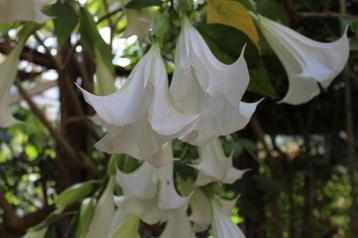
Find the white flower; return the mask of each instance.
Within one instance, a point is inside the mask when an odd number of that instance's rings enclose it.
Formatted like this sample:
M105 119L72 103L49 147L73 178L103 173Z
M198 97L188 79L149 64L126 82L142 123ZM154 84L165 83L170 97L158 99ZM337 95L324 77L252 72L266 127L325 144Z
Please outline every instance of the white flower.
M207 144L199 147L199 155L201 162L197 165L192 166L200 171L198 178L195 184L198 186L202 186L214 181L223 183L227 184L231 184L242 177L246 170L240 170L233 167L233 162L231 157L227 158L224 153L220 140L216 138Z
M155 197L157 192L158 180L156 173L156 168L145 161L140 167L133 172L128 174L122 172L121 170L117 169L116 178L117 183L120 185L125 196L127 198L135 197L143 199L150 199Z
M126 16L127 20L127 25L125 30L123 33L123 37L129 37L135 35L139 37L140 38L144 38L148 35L150 27L152 23L154 18L154 14L152 10L148 8L143 8L145 9L125 9L124 12Z
M212 233L214 238L244 238L245 236L241 231L237 225L233 223L231 219L227 216L216 200L217 199L210 199L211 210L212 214Z
M247 103L240 101L249 83L249 75L247 66L243 56L244 48L239 59L233 65L227 65L222 63L216 59L197 30L190 24L189 20L185 18L182 22L182 30L179 37L176 48L176 58L175 63L176 67L170 89L174 103L180 112L187 114L196 114L204 112L191 132L182 139L192 144L199 145L206 144L212 139L221 135L227 135L243 128L249 121L256 108L257 103Z
M173 175L173 162L159 168L154 167L148 163L144 162L137 170L132 173L126 174L117 169L116 181L121 187L124 193L124 196L128 199L135 197L143 200L157 198L158 207L163 210L170 209L176 209L182 206L187 203L189 198L180 196L177 192L175 188Z
M44 15L41 11L44 5L52 4L56 2L56 0L0 0L0 25L7 22L18 21L33 21L39 23L44 23L51 18Z
M321 84L322 87L327 88L333 80L343 69L349 57L349 42L346 31L339 40L331 43L325 43L314 41L294 31L289 28L262 16L257 16L257 21L260 28L266 39L282 63L288 75L289 85L288 92L281 102L292 104L300 104L308 101L319 94L320 90L317 83Z
M21 52L25 42L22 42L17 45L6 58L4 62L1 63L0 68L0 128L6 128L18 122L13 117L10 112L9 105L10 89L16 78L17 72L17 63Z
M190 196L186 197L182 197L176 190L174 180L173 162L159 168L154 167L147 162L144 162L138 169L131 173L126 174L117 169L116 180L121 187L124 195L116 198L116 204L124 209L127 214L138 216L145 222L149 224L152 224L164 222L167 218L169 212L187 206ZM163 148L166 149L162 153L172 158L170 145L169 143Z
M195 190L190 200L190 206L192 212L189 219L194 223L194 231L198 232L202 232L208 229L213 220L210 202L208 197L199 189L195 189ZM223 212L227 215L231 214L233 209L235 208L238 197L232 200L227 200L220 198L215 198Z
M202 232L206 230L207 230L211 223L212 218L211 217L211 213L210 204L208 199L204 193L199 189L196 189L193 194L190 200L190 205L192 213L191 214L189 219L193 222L194 226L194 230L197 232Z
M147 160L156 165L161 165L169 162L160 155L161 146L170 139L178 137L189 130L198 117L197 115L185 115L177 111L173 106L168 91L168 81L164 63L161 57L159 46L154 43L148 53L140 60L131 73L126 84L116 92L107 96L96 96L82 89L82 91L87 102L94 107L99 117L104 121L109 132L96 146L100 150L109 153L125 153L141 160Z
M113 199L113 190L115 181L113 177L111 177L103 193L100 198L96 207L95 212L88 231L87 238L108 237L112 227L112 221L115 216L115 207Z
M168 216L167 222L164 230L159 238L196 238L195 234L192 228L190 221L187 216L186 211L186 206L182 206L184 207L175 210L169 213Z
M161 166L169 163L170 159L166 157L161 154L160 150L162 146L170 137L162 136L155 132L149 122L146 118L142 118L134 123L121 127L116 126L106 125L108 132L101 140L96 143L95 147L99 150L110 154L123 153L130 155L140 160L144 160L149 162L155 166Z

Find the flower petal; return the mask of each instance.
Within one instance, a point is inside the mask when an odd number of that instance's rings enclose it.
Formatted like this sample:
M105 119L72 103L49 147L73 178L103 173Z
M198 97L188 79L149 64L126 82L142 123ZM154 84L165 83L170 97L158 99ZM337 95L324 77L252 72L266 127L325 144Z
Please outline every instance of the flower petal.
M123 209L121 208L117 208L117 209L114 216L112 220L111 227L109 234L109 237L113 237L113 236L115 233L121 226L125 220L127 216L127 215Z
M125 9L124 12L126 16L127 20L127 25L125 30L123 33L123 37L129 37L135 35L136 35L140 38L144 38L148 35L151 23L153 22L154 16L153 12L150 9L147 8L143 9Z
M200 34L191 24L186 17L183 21L183 29L178 41L185 42L184 48L189 50L190 54L186 56L189 58L189 64L194 68L197 80L198 80L203 90L213 96L219 96L224 95L233 105L238 106L250 80L247 65L244 59L244 46L240 57L235 63L228 65L221 63L213 54Z
M346 31L338 41L330 43L325 43L314 41L296 32L289 28L260 15L257 19L260 28L269 44L277 55L284 67L288 75L289 83L289 88L286 96L280 102L292 104L300 104L308 101L315 96L319 94L319 89L317 82L321 84L324 88L328 87L333 80L343 69L349 57L349 42Z
M183 208L177 209L169 213L167 223L163 232L159 238L196 238L195 234L193 230L190 222L186 214L186 207L184 206Z
M140 217L142 221L148 224L155 224L164 222L167 218L167 211L162 210L158 206L158 196L154 197L156 198L143 200L143 199L133 197L128 199L123 196L119 197L115 197L115 203L116 203L118 207L122 208L126 213L130 215L134 215Z
M192 196L190 200L190 207L192 212L189 218L194 224L194 231L198 232L202 232L206 230L207 230L211 223L211 216L210 204L208 199L203 192L202 192L198 189L196 189Z
M103 120L109 124L117 126L122 126L127 125L136 121L140 118L146 115L147 108L149 107L150 100L152 93L152 86L149 82L152 69L152 54L156 52L152 49L140 60L134 68L129 77L126 84L120 89L111 95L105 96L97 96L82 89L81 90L87 102L95 109L97 113Z
M214 238L245 238L245 236L241 231L238 226L231 221L213 198L210 201L213 216L212 229L212 233Z
M149 123L146 119L142 119L127 126L121 127L113 127L109 128L109 132L100 141L95 144L96 148L101 151L112 154L123 153L127 154L135 158L140 160L144 160L149 162L155 166L160 166L166 164L168 164L171 160L160 153L161 146L167 141L167 138L159 135L153 131Z
M167 165L160 168L159 167L158 173L160 185L159 196L159 208L164 209L176 209L183 206L188 203L190 195L189 197L181 197L177 192L175 188L174 181L173 161Z
M154 94L153 103L150 110L149 115L149 119L151 123L153 129L158 133L162 135L172 136L180 133L188 129L193 122L198 118L198 115L185 115L177 111L172 103L169 93L168 88L168 80L166 71L164 63L160 55L159 45L156 44L152 46L157 51L157 57L153 58L153 75L154 83L153 81Z
M155 173L155 168L148 163L144 162L139 168L132 173L126 174L121 171L117 168L116 181L122 188L124 194L127 198L136 197L143 199L150 199L156 196L157 190L157 186L158 182Z
M212 139L222 135L227 135L243 128L248 122L256 108L257 103L250 104L241 102L241 98L248 85L249 77L247 66L242 54L236 63L232 65L225 65L220 62L213 56L205 42L188 20L184 20L182 29L177 43L175 63L176 67L170 88L170 92L175 106L181 113L188 114L201 114L197 122L192 129L182 139L187 142L194 145L203 145L207 143Z
M199 177L195 184L198 186L203 186L210 182L214 181L218 181L224 183L232 183L241 178L245 171L237 169L233 167L232 158L227 158L224 153L221 143L218 139L214 139L209 143L205 146L199 147L199 154L201 161L198 165L192 165L197 169L205 176ZM208 177L212 179L208 179Z
M112 223L115 213L115 208L113 198L113 191L115 180L113 177L111 177L103 193L100 198L96 207L95 211L87 236L87 238L107 237L111 229Z

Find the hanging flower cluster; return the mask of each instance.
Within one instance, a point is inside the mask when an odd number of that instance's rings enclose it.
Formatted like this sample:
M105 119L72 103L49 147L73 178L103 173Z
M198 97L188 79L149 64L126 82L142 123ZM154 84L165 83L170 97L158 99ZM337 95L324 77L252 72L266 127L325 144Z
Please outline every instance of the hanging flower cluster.
M87 102L92 105L107 128L109 133L95 146L100 150L111 154L125 153L145 162L133 173L126 174L117 169L116 181L123 191L123 195L115 198L109 203L116 208L116 213L111 212L112 228L107 230L106 237L115 237L125 231L133 237L139 237L138 230L139 220L149 225L166 224L160 237L195 237L195 232L205 231L211 226L212 235L217 238L245 237L238 227L227 216L235 206L236 200L226 201L204 190L205 186L214 183L231 184L241 178L245 172L233 167L232 158L226 158L218 136L228 135L243 128L249 121L259 102L247 103L242 101L242 97L249 84L249 73L244 57L244 47L238 60L230 65L223 64L213 55L204 40L187 17L182 17L181 30L177 43L174 75L169 89L164 65L158 44L154 43L149 51L138 63L132 72L126 84L116 92L108 96L97 96L82 90ZM288 29L285 33L272 33L284 27L261 16L257 16L258 24L280 58L283 53L285 57L284 65L290 78L301 76L295 81L303 81L302 84L315 84L308 90L291 85L289 91L299 95L294 100L282 100L289 103L302 103L318 93L310 94L320 81L325 87L342 69L348 57L348 42L345 36L337 42L329 44L315 43ZM185 197L177 192L174 180L174 160L171 155L171 149L163 151L163 145L176 137L190 144L199 146L199 163L188 165L198 170L198 175L194 184L185 189ZM329 54L341 54L336 63L326 59ZM316 64L299 61L306 58L305 53L309 55L308 59ZM270 34L274 34L276 38L270 42ZM285 40L289 32L293 39ZM317 46L313 49L308 48L310 43Z
M119 90L114 91L114 86L100 80L110 75L101 59L97 59L97 79L103 90L112 93L100 93L105 96L95 95L81 88L84 98L95 110L102 123L109 132L95 145L98 150L111 154L127 154L140 161L141 165L133 173L125 173L117 168L116 175L111 177L97 205L86 237L140 237L138 231L141 222L151 225L162 224L164 228L160 238L180 238L195 237L195 233L205 231L211 227L211 232L214 238L238 238L244 236L238 227L228 217L236 203L236 199L228 201L222 199L209 189L211 184L231 184L241 178L245 172L234 167L232 158L226 156L218 137L229 135L245 127L248 123L260 101L252 103L241 101L249 83L250 79L248 67L244 58L245 45L239 58L231 65L224 64L215 57L201 35L190 22L190 18L181 14L181 30L176 46L175 70L170 86L164 62L161 55L160 43L154 39L148 52L144 55L133 69L126 82ZM346 33L338 41L331 43L322 43L311 40L284 26L260 15L252 14L259 28L282 63L287 73L290 85L287 93L281 102L293 104L300 104L308 101L319 93L319 84L325 89L343 69L349 55L349 44ZM9 94L10 88L16 77L16 64L25 41L21 41L0 66L0 127L8 127L15 122L8 109ZM182 181L176 181L174 161L171 145L173 138L199 147L199 162L186 165L196 169L198 175L195 181L189 185ZM26 1L32 11L26 13L8 10L14 8L23 1L0 1L0 23L16 20L28 20L44 22L45 18L40 11L42 5L55 2L40 0ZM131 21L136 12L127 11L128 26L134 26ZM122 196L114 196L114 189L118 185L122 191ZM134 34L133 31L127 31L128 35ZM98 51L94 56L100 58Z

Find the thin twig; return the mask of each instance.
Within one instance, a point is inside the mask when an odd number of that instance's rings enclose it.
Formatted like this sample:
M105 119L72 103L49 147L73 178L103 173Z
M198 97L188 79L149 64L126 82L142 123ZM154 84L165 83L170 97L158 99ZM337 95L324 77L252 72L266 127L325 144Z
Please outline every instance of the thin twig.
M358 16L344 13L332 12L301 12L297 15L303 18L340 18L345 18L354 20L358 20Z
M54 128L41 110L33 101L26 91L22 86L18 79L14 82L18 89L20 94L21 94L32 110L33 113L38 117L41 122L47 129L54 138L56 141L73 160L76 164L77 163L80 167L88 169L94 177L99 177L100 175L99 171L93 166L89 165L90 163L87 161L91 161L83 154L78 154L61 134ZM81 161L82 163L79 162Z

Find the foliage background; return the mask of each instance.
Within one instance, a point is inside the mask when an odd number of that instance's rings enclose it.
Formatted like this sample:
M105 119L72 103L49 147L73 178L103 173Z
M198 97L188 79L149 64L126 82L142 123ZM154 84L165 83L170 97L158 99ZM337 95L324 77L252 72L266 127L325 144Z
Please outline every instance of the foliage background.
M245 100L252 101L264 96L265 100L259 107L254 117L246 129L222 139L227 153L234 151L235 165L241 169L251 169L244 178L227 189L241 194L233 218L245 232L248 238L259 237L358 237L357 191L357 161L356 148L358 100L357 96L358 0L256 0L257 8L260 13L285 24L311 38L322 41L332 41L341 35L343 25L349 24L351 43L351 56L345 71L334 81L330 87L310 102L300 106L292 106L276 103L287 91L287 77L280 63L267 44L260 38L260 52L245 34L233 27L206 23L206 4L200 1L195 16L197 27L217 57L225 63L233 62L240 54L243 44L248 42L246 56L252 79ZM89 89L93 88L94 62L90 48L92 43L98 41L98 34L87 31L86 25L90 24L83 9L79 11L79 3L70 0L59 3L45 11L55 18L33 36L22 52L16 86L13 91L13 113L24 122L9 129L0 129L0 237L19 237L29 228L41 222L53 210L54 200L60 192L72 184L93 179L100 179L95 188L100 190L103 186L109 156L94 150L93 145L104 132L102 128L94 125L88 118L93 112L83 99L74 85L74 81ZM88 0L84 6L92 16L100 33L107 41L115 54L113 62L118 84L122 82L148 47L148 41L135 39L119 40L126 26L126 21L123 12L114 7L116 0ZM79 203L68 208L65 213L52 221L47 237L72 237L76 222ZM173 51L179 30L178 16L171 10L172 28L164 43L163 52L170 75L173 70ZM6 56L14 45L16 24L9 24L2 27L2 36L0 40L0 52ZM197 157L195 149L177 141L174 145L175 153L184 159ZM134 0L132 7L141 8L147 5L156 5L162 1L148 1ZM122 166L130 170L134 168L129 159L121 158ZM179 162L178 173L184 177L189 171L181 168ZM158 229L142 225L141 229L154 231ZM249 0L235 0L249 7ZM110 65L112 55L108 54L107 59Z

